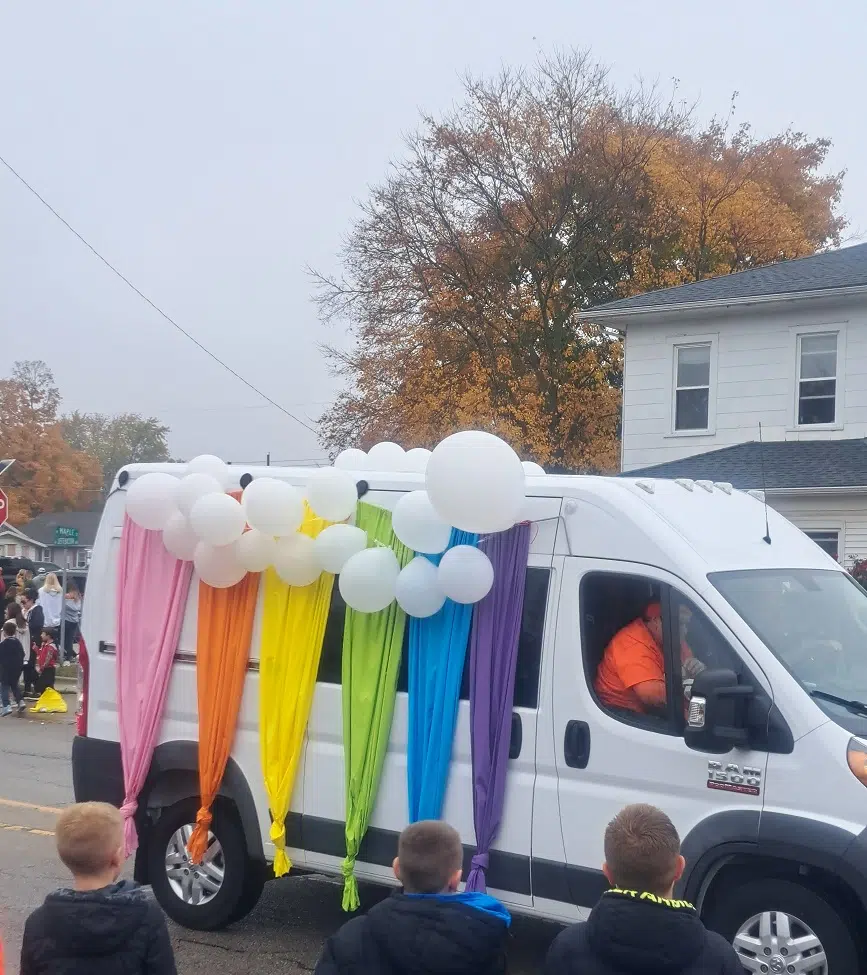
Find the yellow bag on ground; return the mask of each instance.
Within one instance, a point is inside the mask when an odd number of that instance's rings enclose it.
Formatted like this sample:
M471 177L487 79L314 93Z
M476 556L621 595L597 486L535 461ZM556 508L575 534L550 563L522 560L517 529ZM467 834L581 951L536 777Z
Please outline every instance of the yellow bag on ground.
M54 688L48 687L42 694L36 703L30 710L31 713L67 713L67 706L65 700Z

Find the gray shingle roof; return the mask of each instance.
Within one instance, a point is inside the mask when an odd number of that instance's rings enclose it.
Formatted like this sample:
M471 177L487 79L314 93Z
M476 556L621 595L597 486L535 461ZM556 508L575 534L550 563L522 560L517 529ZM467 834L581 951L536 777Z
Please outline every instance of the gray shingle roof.
M762 462L764 462L764 477L766 489L867 487L867 439L765 442L763 447L756 441L741 444L695 455L683 459L622 473L622 477L685 478L728 482L741 489L762 489Z
M593 311L616 312L626 314L640 309L673 307L687 303L755 298L766 296L844 288L867 286L867 243L715 277L609 302L583 313L581 317L592 317Z
M56 527L66 527L78 529L79 535L79 545L89 547L93 545L101 515L101 510L79 512L45 513L37 516L27 524L21 526L20 530L45 546L54 546L54 531Z

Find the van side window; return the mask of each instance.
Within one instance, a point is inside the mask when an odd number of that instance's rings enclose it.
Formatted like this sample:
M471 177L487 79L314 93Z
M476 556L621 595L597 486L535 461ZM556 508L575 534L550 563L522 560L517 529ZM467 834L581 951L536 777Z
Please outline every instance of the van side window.
M527 571L521 630L519 639L514 698L514 707L536 708L538 703L543 634L550 576L550 570L546 568L529 567ZM341 656L346 606L335 583L324 639L317 680L322 683L341 684ZM408 686L408 651L409 629L407 624L405 631L397 690L406 693ZM469 699L469 651L467 652L460 695L462 700Z

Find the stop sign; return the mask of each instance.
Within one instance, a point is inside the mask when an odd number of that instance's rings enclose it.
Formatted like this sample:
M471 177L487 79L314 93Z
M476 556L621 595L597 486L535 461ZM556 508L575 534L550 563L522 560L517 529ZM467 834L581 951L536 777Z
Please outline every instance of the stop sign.
M4 525L8 519L8 498L5 492L0 488L0 526Z

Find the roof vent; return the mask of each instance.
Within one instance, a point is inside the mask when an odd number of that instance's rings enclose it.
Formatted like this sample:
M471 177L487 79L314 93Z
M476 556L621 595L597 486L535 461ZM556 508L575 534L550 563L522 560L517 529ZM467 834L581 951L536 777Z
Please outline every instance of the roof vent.
M653 481L641 480L636 481L636 486L640 489L644 491L649 494L654 494L655 490L655 485Z
M694 481L691 479L683 478L679 478L675 480L676 484L690 492L694 491Z
M696 480L697 487L698 486L709 493L713 493L713 482L709 480Z
M750 496L756 499L761 502L765 503L765 493L761 490L754 489L745 492Z
M733 490L732 484L728 482L715 482L715 487L722 492L727 495L731 495Z

